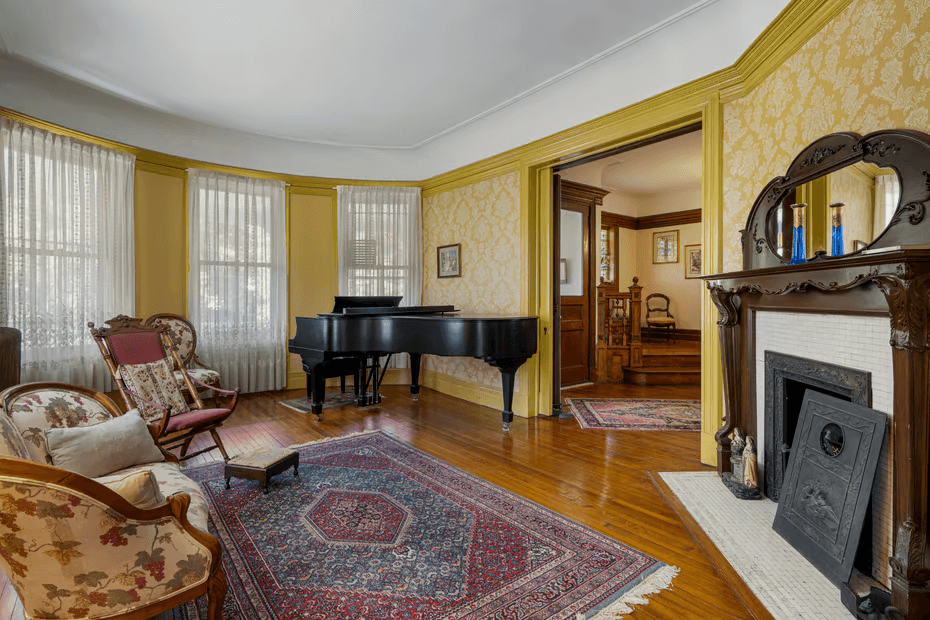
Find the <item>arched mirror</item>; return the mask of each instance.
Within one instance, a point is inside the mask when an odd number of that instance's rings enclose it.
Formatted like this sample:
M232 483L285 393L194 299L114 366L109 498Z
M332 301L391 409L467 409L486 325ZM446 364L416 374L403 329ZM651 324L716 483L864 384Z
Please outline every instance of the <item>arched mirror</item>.
M757 198L742 234L744 270L815 261L838 259L865 251L891 247L925 244L930 237L930 218L924 218L930 203L930 136L913 130L884 130L863 137L852 133L831 134L814 142L803 150L790 165L786 174L769 182Z
M780 259L790 262L792 255L794 228L793 204L806 204L804 222L806 258L810 260L820 251L829 256L847 255L866 248L886 229L899 205L901 193L901 183L894 169L860 161L811 180L801 186L790 189L785 197L768 211L765 224L766 238Z

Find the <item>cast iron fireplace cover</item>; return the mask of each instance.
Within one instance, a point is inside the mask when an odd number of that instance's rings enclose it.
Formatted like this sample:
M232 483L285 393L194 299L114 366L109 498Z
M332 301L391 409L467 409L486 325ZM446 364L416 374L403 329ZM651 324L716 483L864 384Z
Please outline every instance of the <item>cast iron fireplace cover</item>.
M805 394L791 454L773 528L797 549L826 576L839 586L849 580L869 500L887 423L887 414L808 389Z

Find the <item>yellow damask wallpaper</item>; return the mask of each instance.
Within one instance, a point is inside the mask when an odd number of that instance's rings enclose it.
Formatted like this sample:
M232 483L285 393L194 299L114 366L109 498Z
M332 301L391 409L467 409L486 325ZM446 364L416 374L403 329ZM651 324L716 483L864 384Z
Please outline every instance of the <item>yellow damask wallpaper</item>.
M522 255L520 232L520 177L518 171L495 178L423 198L423 248L424 279L422 304L427 305L451 304L465 312L519 314L525 262ZM489 388L500 389L500 372L477 359L425 356L423 369ZM436 269L436 247L454 243L461 243L461 277L438 279Z
M724 271L741 270L741 253L738 231L742 228L757 194L771 178L784 174L793 157L816 138L838 131L851 131L863 134L885 128L905 128L930 131L930 0L856 0L747 96L724 105Z

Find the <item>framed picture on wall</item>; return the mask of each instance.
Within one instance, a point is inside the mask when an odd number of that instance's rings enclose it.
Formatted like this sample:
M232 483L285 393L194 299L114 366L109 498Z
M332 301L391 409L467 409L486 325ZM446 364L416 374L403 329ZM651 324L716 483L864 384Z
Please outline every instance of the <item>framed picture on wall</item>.
M678 254L679 244L679 230L673 230L653 233L653 264L671 263L675 263L679 262Z
M702 274L702 246L699 244L685 246L685 258L684 262L686 279L699 278Z
M441 246L437 247L437 278L461 277L461 265L460 248L461 244L450 244L452 245Z

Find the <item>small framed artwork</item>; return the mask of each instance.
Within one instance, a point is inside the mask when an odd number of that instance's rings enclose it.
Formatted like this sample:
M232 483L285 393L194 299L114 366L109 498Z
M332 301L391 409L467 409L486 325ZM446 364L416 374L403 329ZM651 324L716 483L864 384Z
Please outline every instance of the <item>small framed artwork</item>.
M559 265L560 283L564 284L568 283L567 258L560 258Z
M461 277L461 261L460 250L461 244L450 244L452 245L441 246L437 247L437 266L438 278Z
M653 233L653 264L671 263L675 263L679 262L678 252L679 246L679 230L673 230Z
M699 244L685 246L685 257L684 261L685 271L685 279L699 278L702 274L702 246Z

